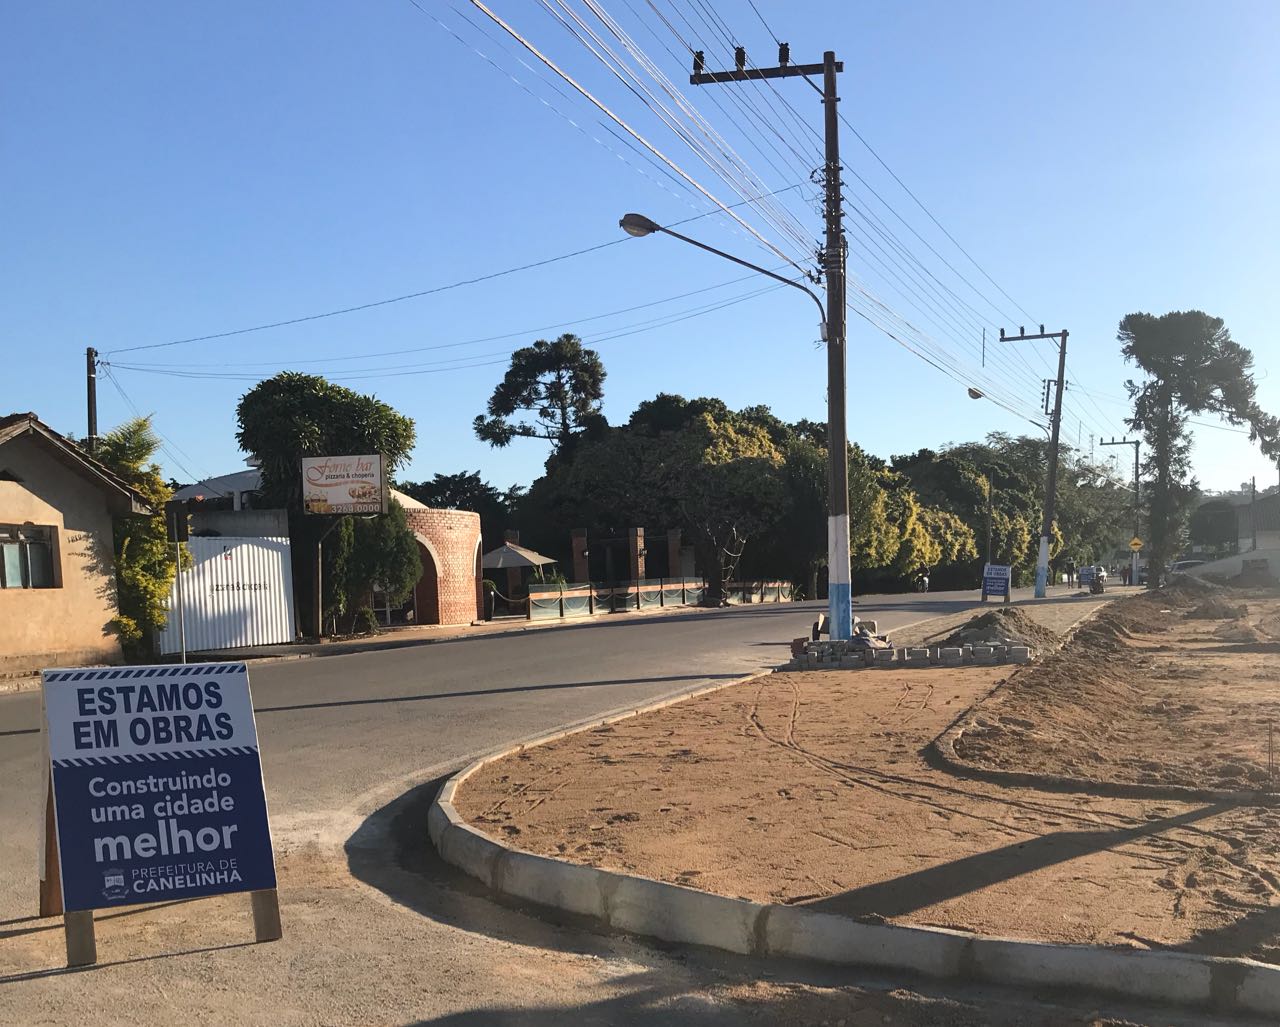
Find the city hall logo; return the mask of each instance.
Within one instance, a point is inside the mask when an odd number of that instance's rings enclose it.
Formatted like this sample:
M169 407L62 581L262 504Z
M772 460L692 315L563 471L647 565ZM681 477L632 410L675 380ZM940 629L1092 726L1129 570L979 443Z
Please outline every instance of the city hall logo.
M128 892L123 871L117 868L113 868L103 871L103 886L102 893L105 899L112 901L117 901L127 897Z

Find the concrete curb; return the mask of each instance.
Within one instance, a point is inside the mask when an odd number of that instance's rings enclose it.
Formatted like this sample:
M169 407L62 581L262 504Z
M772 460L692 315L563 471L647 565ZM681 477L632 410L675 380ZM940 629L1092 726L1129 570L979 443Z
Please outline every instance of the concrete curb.
M760 903L718 895L642 877L573 864L511 848L463 822L453 803L460 785L487 764L520 751L762 677L758 675L717 684L567 730L553 732L478 759L445 782L428 813L428 835L444 860L502 894L594 919L606 927L673 943L702 945L744 955L796 958L1000 984L1081 989L1138 999L1210 1007L1216 1010L1274 1015L1280 1013L1280 967L1245 959L1217 958L1181 952L1132 950L1035 942L936 928L867 923L802 907Z

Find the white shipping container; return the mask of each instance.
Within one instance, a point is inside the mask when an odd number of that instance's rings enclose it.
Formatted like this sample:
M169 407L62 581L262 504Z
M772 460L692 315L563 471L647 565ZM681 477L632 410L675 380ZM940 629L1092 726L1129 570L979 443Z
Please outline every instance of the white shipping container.
M192 537L187 544L194 565L182 572L186 646L189 653L246 646L292 642L295 636L295 615L289 539L283 538ZM171 588L166 628L160 633L160 647L163 655L181 652L176 580Z

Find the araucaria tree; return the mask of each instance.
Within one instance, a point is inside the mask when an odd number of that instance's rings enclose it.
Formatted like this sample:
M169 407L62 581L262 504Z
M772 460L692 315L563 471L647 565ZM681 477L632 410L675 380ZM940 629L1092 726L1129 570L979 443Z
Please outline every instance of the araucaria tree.
M1177 311L1158 316L1145 313L1129 314L1120 323L1117 337L1126 360L1135 363L1145 377L1125 383L1135 407L1127 424L1143 433L1149 452L1144 472L1151 479L1147 490L1150 524L1148 581L1155 587L1169 559L1176 555L1186 519L1198 488L1193 480L1188 481L1191 441L1186 425L1191 414L1214 412L1234 424L1248 424L1251 437L1269 457L1280 457L1280 422L1257 407L1252 352L1234 341L1222 320L1200 311Z
M476 437L496 447L505 447L516 437L537 438L552 442L557 452L563 451L578 435L604 424L601 408L605 370L597 352L583 347L580 338L566 333L552 342L542 340L513 352L510 367L488 401L486 415L476 416L473 425ZM515 419L517 414L525 414L527 419Z

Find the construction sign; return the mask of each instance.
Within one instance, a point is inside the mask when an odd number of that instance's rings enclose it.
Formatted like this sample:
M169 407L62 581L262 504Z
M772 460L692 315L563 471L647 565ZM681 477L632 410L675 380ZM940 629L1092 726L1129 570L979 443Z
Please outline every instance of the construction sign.
M60 669L43 671L43 725L51 799L51 831L46 833L42 876L57 898L48 902L42 886L42 906L71 915L104 908L242 892L268 893L275 903L276 874L247 669L239 662L118 668Z

